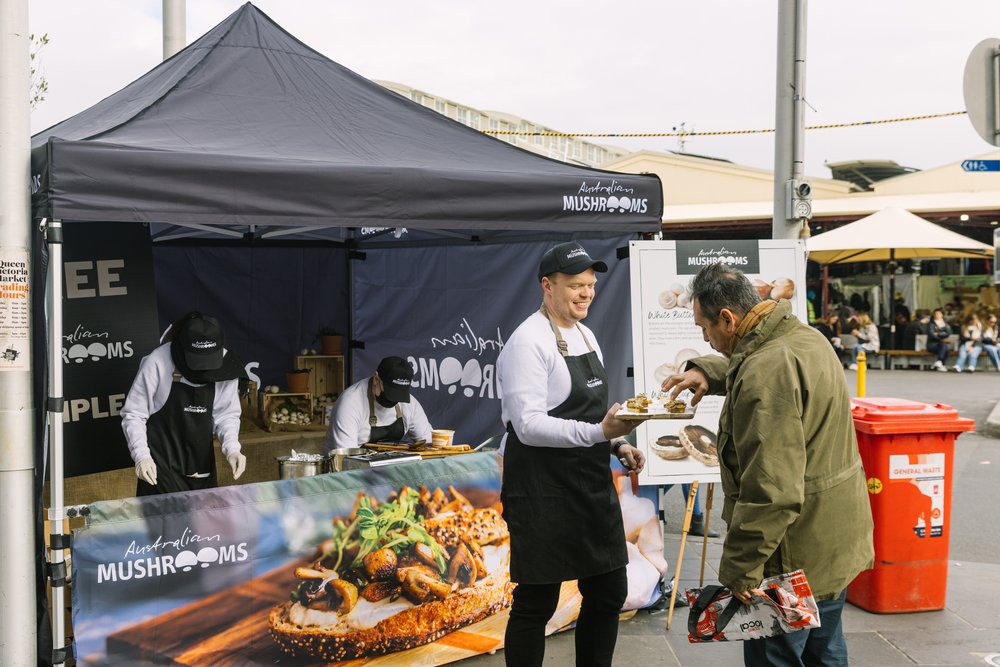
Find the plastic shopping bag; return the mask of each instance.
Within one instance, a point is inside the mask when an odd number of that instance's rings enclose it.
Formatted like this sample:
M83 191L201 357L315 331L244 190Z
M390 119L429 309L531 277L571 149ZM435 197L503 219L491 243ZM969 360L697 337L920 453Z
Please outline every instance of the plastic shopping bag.
M689 643L699 643L713 641L737 641L775 636L809 628L820 627L818 607L802 569L763 580L748 605L742 603L726 588L716 585L685 590L690 606L688 623Z

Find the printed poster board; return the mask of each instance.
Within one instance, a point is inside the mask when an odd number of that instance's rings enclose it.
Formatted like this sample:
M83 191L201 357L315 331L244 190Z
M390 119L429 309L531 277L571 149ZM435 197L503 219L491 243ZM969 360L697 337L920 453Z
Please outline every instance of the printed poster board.
M806 319L805 248L803 241L773 240L717 240L713 241L634 241L630 243L634 384L636 394L658 391L665 377L683 370L688 360L702 355L717 354L703 338L701 331L695 326L689 292L690 281L703 266L722 261L742 270L764 298L791 299L794 313L801 319ZM663 485L695 481L712 483L720 481L715 441L723 396L706 396L699 403L695 417L689 420L653 420L640 425L635 431L637 446L646 454L647 464L639 479L640 484Z
M512 590L509 580L509 534L499 511L500 475L498 460L493 454L478 453L309 477L93 503L84 528L74 531L72 544L74 641L79 664L93 667L146 664L201 665L395 666L445 664L502 647ZM657 584L666 573L661 525L652 501L634 495L630 478L619 466L612 469L620 499L629 558L626 609L641 608L659 597ZM546 635L573 626L582 600L576 582L564 582ZM377 574L360 557L363 542L367 553L384 548L396 551L395 563L376 558ZM344 608L344 587L320 588L335 578L352 584L359 596ZM431 561L420 561L416 543L432 546ZM342 638L322 641L322 631L344 630ZM459 542L478 545L459 559ZM476 563L475 578L462 561ZM405 507L398 502L404 492L410 499ZM439 599L446 604L420 608Z

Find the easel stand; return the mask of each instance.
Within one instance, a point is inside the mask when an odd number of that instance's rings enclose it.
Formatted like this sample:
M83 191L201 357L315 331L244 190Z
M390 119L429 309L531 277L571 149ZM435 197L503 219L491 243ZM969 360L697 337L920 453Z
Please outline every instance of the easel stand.
M679 580L687 537L690 529L694 506L700 482L695 481L691 483L686 505L679 551L676 563L669 604L666 626L666 631L670 630L679 584ZM704 586L705 567L710 519L715 484L708 484L704 515L704 527L703 546L701 556L699 586Z

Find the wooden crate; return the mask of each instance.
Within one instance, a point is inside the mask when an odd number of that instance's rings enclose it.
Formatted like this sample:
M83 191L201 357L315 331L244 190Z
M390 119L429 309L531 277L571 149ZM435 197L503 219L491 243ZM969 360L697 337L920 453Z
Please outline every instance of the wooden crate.
M295 368L305 368L310 370L309 391L315 398L328 393L334 394L336 399L343 393L345 380L344 375L344 356L308 355L300 355L295 357Z
M312 416L313 397L311 393L267 393L261 394L261 423L264 429L270 432L289 431L307 431L324 430L325 426L315 420L308 424L278 423L272 420L273 413L284 405L289 405L308 415Z

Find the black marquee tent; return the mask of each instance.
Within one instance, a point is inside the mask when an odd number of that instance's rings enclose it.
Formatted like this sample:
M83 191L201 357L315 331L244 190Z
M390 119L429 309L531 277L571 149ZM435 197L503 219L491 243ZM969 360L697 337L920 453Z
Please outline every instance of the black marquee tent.
M537 306L538 286L532 274L542 253L555 239L582 238L592 254L610 262L629 237L659 231L663 204L657 176L621 174L552 161L465 127L369 81L303 45L249 2L192 44L129 85L86 110L32 137L32 217L62 222L69 250L69 230L104 223L144 223L152 238L160 322L194 308L218 315L227 331L227 340L244 358L279 359L270 364L272 381L320 324L333 321L349 331L355 365L365 374L383 354L405 354L418 366L421 398L433 423L450 409L447 425L462 430L468 441L499 425L498 386L491 363L512 327ZM612 388L623 388L630 355L627 270L615 261L602 287L616 298L599 299L589 321L614 351ZM45 283L46 245L39 237L33 264L36 286ZM48 349L39 335L34 342L34 359L44 361L64 332L52 331ZM46 330L41 298L35 300L35 332ZM61 424L49 432L60 457L58 485L61 489ZM60 280L49 285L51 303L62 303ZM39 388L35 404L47 404Z
M318 326L332 323L353 338L357 368L366 373L384 344L404 351L429 323L429 300L441 309L435 320L457 319L457 326L482 330L469 309L492 310L507 323L523 316L523 307L510 299L510 271L530 277L543 250L555 240L586 238L605 244L599 251L612 253L638 232L659 232L663 191L656 175L622 174L577 166L535 155L460 124L369 81L306 47L249 2L192 44L118 92L32 138L33 215L75 227L80 223L146 223L153 241L161 323L193 308L219 315L241 357L260 360L265 383L281 380L292 356L310 343ZM446 327L422 337L434 343L457 334ZM397 324L382 311L388 306L402 320ZM380 260L379 251L392 252L394 261ZM503 284L506 291L488 292L493 283ZM517 289L538 293L529 283Z
M172 235L171 227L181 225L232 237L232 232L264 239L277 227L297 227L306 238L328 228L405 227L411 230L478 230L658 231L662 210L662 193L656 176L619 174L574 166L534 155L454 122L361 77L302 44L249 2L191 45L128 86L86 110L32 137L33 216L69 221L158 222L154 235Z

